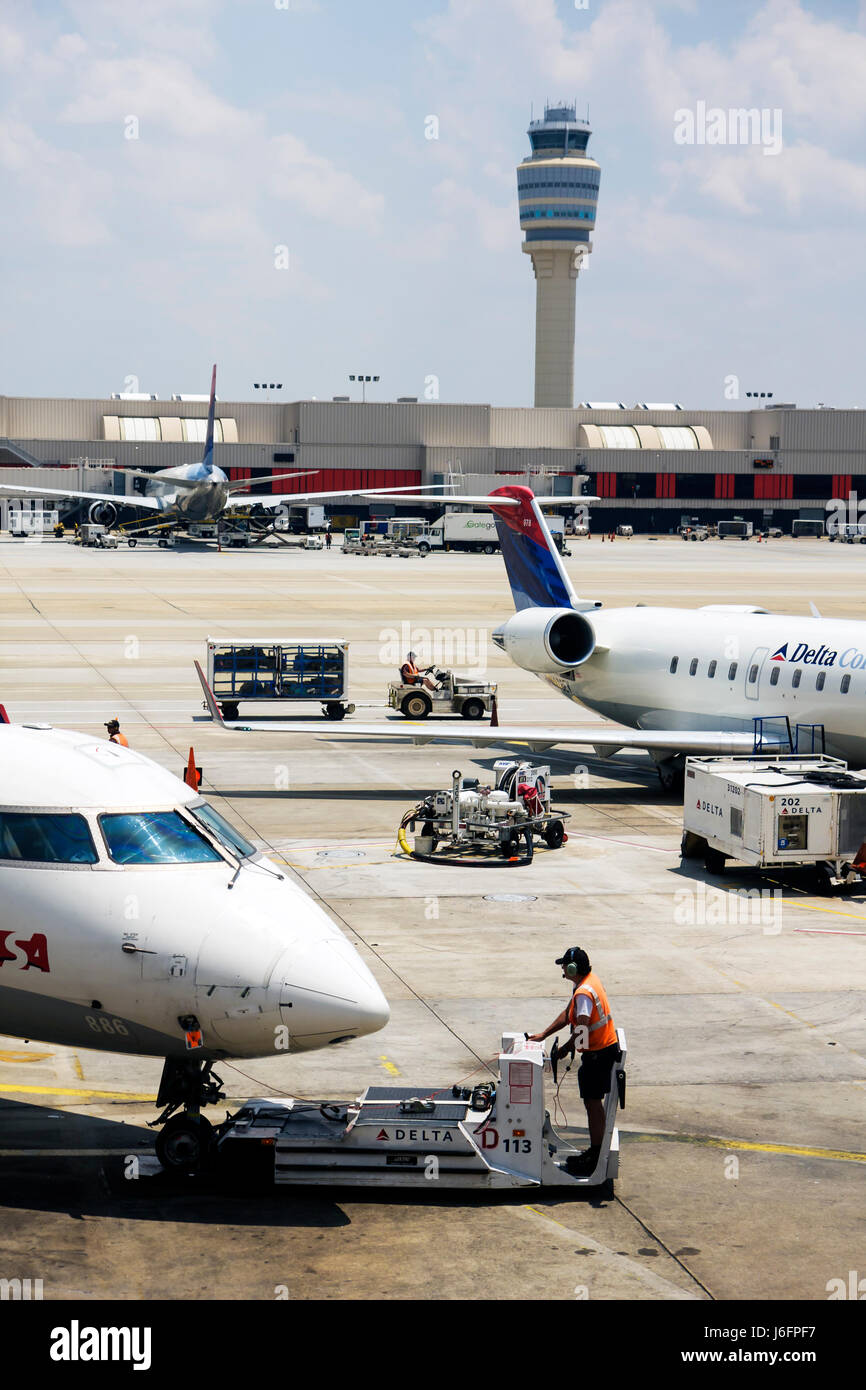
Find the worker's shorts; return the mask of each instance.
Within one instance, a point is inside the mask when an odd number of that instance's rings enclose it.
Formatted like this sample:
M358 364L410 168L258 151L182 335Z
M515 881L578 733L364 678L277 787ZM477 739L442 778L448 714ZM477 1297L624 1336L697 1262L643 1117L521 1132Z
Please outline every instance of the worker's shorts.
M610 1089L612 1066L619 1053L619 1045L615 1043L599 1050L582 1052L580 1067L578 1073L578 1083L582 1100L601 1100L607 1095Z

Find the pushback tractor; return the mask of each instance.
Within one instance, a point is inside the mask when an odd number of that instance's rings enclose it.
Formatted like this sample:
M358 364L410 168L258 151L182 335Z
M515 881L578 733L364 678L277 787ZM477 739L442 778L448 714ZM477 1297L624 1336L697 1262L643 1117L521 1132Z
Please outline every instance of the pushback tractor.
M610 1087L606 1097L604 1134L594 1171L587 1173L579 1161L581 1150L555 1129L544 1103L544 1071L552 1065L540 1042L530 1042L523 1033L503 1033L496 1080L437 1088L371 1086L353 1101L250 1100L217 1130L215 1159L220 1170L270 1179L277 1185L331 1185L372 1187L496 1189L549 1187L604 1190L610 1197L619 1167L618 1109L625 1104L625 1033L618 1029L618 1050L611 1068ZM574 1136L582 1145L584 1132Z

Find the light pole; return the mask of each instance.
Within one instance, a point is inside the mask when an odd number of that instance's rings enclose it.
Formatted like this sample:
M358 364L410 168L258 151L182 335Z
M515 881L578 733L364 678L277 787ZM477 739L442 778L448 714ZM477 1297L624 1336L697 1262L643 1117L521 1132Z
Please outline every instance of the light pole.
M381 378L377 375L372 375L355 374L349 376L350 382L359 381L362 385L362 403L366 402L366 382L378 382Z
M261 390L265 392L265 398L268 402L270 398L270 390L282 390L282 383L269 383L265 382L261 383L253 383L255 390Z

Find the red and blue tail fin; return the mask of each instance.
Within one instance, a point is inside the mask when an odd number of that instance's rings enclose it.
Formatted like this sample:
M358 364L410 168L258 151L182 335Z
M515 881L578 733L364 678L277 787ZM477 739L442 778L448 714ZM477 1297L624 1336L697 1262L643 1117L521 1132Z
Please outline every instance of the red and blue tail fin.
M576 595L557 551L542 511L530 488L513 486L499 489L490 494L489 504L495 516L498 535L515 604L517 611L530 607L572 608L576 600ZM518 501L519 506L496 507L494 499L498 496Z
M212 374L205 447L202 463L205 468L209 470L213 464L213 451L215 404L216 376L216 364L214 364Z

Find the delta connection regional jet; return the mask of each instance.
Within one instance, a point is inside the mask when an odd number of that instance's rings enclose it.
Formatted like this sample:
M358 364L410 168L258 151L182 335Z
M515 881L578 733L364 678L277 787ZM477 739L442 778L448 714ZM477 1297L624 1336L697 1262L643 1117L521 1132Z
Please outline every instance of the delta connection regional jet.
M20 497L58 497L92 502L89 519L112 527L117 519L119 505L152 514L155 520L180 523L217 523L228 509L235 511L260 507L266 510L277 510L280 506L345 496L367 496L373 491L356 489L283 494L248 493L249 481L233 485L227 476L213 461L216 370L213 366L204 456L201 462L162 469L152 474L128 468L123 472L146 480L144 495L127 496L14 484L0 484L0 492ZM285 478L309 476L309 472L291 472L254 479L256 485L275 482ZM377 496L416 490L416 488L375 489Z
M755 605L709 605L696 609L637 606L602 611L600 602L578 598L550 535L539 501L527 487L504 487L485 497L461 497L458 501L493 509L516 611L493 632L493 641L521 668L535 674L571 700L624 727L592 725L573 729L517 725L462 732L400 731L403 720L375 725L349 723L338 733L329 729L326 737L405 737L417 743L453 742L482 747L519 743L538 753L557 745L591 747L605 759L624 749L646 749L657 764L663 786L673 789L681 779L684 755L751 753L756 745L789 751L788 731L804 725L810 752L815 731L823 727L823 750L856 766L866 766L866 622L775 614ZM226 728L249 732L255 726L225 720L199 669L211 716ZM309 733L310 724L266 722L266 732Z

